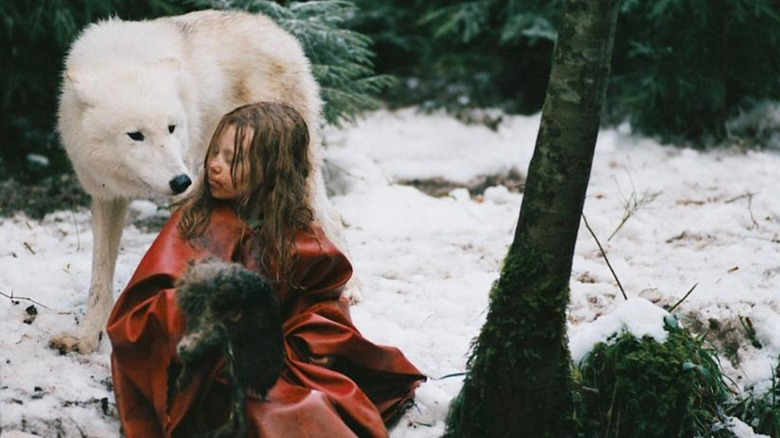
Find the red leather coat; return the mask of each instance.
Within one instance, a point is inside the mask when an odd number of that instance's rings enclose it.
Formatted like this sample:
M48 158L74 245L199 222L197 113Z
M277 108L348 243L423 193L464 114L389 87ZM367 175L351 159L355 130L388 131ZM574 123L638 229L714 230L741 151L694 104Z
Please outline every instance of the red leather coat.
M295 236L295 249L298 260L292 274L294 289L286 282L276 285L283 313L286 356L286 367L277 383L270 391L268 402L248 396L249 437L384 437L388 435L385 424L395 418L414 396L414 390L425 378L397 348L378 346L363 338L351 321L348 304L339 294L353 272L349 262L315 225L309 232L300 231ZM112 311L107 329L113 347L112 368L117 405L124 433L131 438L188 436L223 424L229 412L228 386L223 374L224 360L216 355L196 370L192 384L168 401L168 371L170 363L179 362L175 348L183 333L184 323L175 298L175 282L186 270L188 261L215 256L262 273L256 261L260 243L252 231L227 206L215 209L205 234L191 243L178 234L179 215L175 213L151 246Z

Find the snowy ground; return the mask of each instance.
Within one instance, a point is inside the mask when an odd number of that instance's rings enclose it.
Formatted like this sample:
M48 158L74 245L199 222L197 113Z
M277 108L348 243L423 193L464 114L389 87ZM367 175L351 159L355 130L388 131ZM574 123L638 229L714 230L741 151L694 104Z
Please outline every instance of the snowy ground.
M448 403L461 387L461 377L437 379L464 370L471 340L477 335L486 315L487 295L511 239L522 196L497 185L474 197L462 188L435 198L399 181L444 179L465 187L486 176L506 175L513 167L525 175L540 117L505 117L497 132L478 126L465 126L443 115L423 115L407 110L375 113L356 126L328 131L328 158L335 204L345 220L352 259L363 288L364 301L352 308L356 325L374 342L398 346L430 379L418 392L417 405L391 433L394 438L440 437ZM601 131L585 208L586 217L602 243L630 299L625 302L592 237L583 227L579 236L573 268L569 331L573 356L578 359L596 342L625 324L637 333L661 337L661 306L675 303L695 284L699 285L675 313L690 327L706 327L725 352L721 363L740 388L768 383L780 349L780 157L777 153L728 150L705 152L668 147L616 131ZM21 216L0 219L0 292L17 298L0 297L0 429L4 436L20 436L19 431L46 436L117 437L119 428L110 385L107 340L96 354L62 356L46 347L50 336L72 328L83 315L89 276L92 239L87 211L62 211L37 222ZM120 292L155 234L130 225L125 230L116 276L116 293ZM739 318L750 318L763 349L755 349L747 339ZM134 202L132 208L135 219L159 214L149 202ZM740 436L754 436L743 424ZM26 311L33 304L38 314L34 317Z

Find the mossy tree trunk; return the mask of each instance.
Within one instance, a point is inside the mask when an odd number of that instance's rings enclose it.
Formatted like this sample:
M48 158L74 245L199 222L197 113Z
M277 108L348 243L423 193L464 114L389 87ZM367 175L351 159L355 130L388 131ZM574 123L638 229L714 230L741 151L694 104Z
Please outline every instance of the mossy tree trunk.
M499 279L491 291L487 321L474 345L464 386L452 406L447 421L447 437L568 437L576 434L570 359L565 327L572 259L589 178L609 71L619 0L567 0L560 28L535 151L530 163L525 191L515 235Z

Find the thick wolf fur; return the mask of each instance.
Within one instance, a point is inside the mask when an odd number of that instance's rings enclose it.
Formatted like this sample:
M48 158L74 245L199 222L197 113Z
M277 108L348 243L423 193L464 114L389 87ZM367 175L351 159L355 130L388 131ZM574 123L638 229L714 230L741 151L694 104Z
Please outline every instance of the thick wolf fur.
M310 64L297 40L264 15L232 11L201 11L184 15L137 22L109 19L88 26L73 44L66 59L58 115L58 128L62 142L83 187L92 197L93 256L91 281L86 315L75 335L62 335L52 340L52 346L63 351L91 352L95 350L113 303L113 276L129 199L178 195L183 182L196 181L210 138L221 116L237 106L258 101L284 102L297 109L308 123L315 171L309 180L317 218L331 239L345 250L340 220L327 201L320 165L318 132L322 104ZM129 133L142 133L143 140L130 138Z

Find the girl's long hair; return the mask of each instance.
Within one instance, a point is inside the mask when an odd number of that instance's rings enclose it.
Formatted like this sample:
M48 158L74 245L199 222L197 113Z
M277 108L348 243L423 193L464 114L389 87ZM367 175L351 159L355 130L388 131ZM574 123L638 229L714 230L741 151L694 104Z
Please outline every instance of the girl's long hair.
M178 228L182 236L191 241L204 233L214 207L223 202L212 197L209 186L206 182L209 157L219 141L230 126L235 126L234 155L231 165L231 176L234 184L242 162L250 167L250 181L248 190L234 204L240 217L258 233L264 249L260 257L260 262L268 274L276 276L276 282L287 277L293 266L292 233L298 229L307 229L314 219L307 179L312 171L312 161L309 145L310 138L306 122L298 112L286 104L270 102L260 102L239 107L225 115L219 123L211 139L197 187L190 196L179 203L182 215ZM242 146L248 139L250 144L245 151Z

